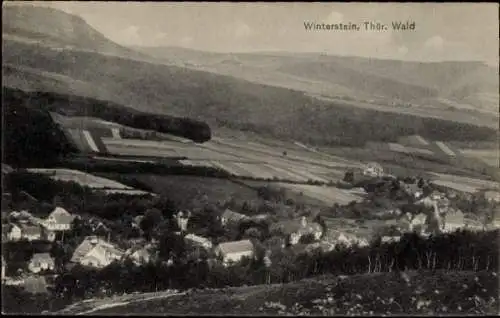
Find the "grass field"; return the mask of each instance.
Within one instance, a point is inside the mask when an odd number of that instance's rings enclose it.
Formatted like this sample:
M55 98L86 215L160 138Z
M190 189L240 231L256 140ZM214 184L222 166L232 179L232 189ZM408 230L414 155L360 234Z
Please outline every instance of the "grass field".
M335 203L342 205L348 204L352 201L361 201L363 197L351 191L332 187L309 185L296 184L278 183L277 186L283 187L295 192L301 193L305 196L311 197L320 201L321 201L328 206L331 206Z
M335 277L326 275L291 283L220 289L196 290L182 295L139 301L128 304L117 299L116 307L96 311L92 314L184 315L203 315L209 313L213 315L342 315L427 315L431 314L444 315L498 314L498 286L496 272L424 272L410 271L405 273L405 279L398 273L380 273ZM79 309L88 306L74 305L70 313L76 314L84 312L89 309Z
M132 195L136 195L145 194L146 192L138 190L120 183L116 181L109 179L92 175L81 171L68 169L42 169L35 168L27 170L30 172L43 174L48 176L54 180L69 182L70 181L75 182L82 186L86 186L96 190L102 190L107 193L120 193Z
M494 167L500 168L500 161L499 153L498 149L494 150L488 149L462 149L461 152L463 155L481 159L482 160L486 163Z

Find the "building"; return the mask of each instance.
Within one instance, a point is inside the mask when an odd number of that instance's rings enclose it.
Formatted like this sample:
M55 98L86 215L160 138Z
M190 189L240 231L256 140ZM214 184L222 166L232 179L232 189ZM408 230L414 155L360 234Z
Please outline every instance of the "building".
M43 239L43 230L41 226L39 225L35 225L27 223L22 223L24 224L19 224L19 225L21 229L22 237L20 238L30 241L39 240Z
M76 218L63 208L57 206L42 223L46 228L52 231L67 231L71 229L74 218Z
M209 239L193 234L189 234L184 237L185 240L195 246L203 248L207 250L211 249L213 247L212 243Z
M4 256L2 254L1 261L2 265L1 276L2 282L5 278L5 276L6 264Z
M114 261L122 258L125 253L111 244L102 239L95 236L87 236L84 240L76 249L71 259L71 263L78 263L85 266L100 268L106 267Z
M250 240L242 240L236 241L223 243L219 244L215 249L215 254L222 259L224 265L228 266L227 265L241 261L243 257L253 257L254 253L254 246Z
M348 247L353 245L357 245L361 247L367 246L370 244L369 243L366 239L359 237L355 234L336 231L337 232L334 232L330 233L328 241L335 246L336 245L344 245Z
M151 245L148 245L144 246L139 246L128 249L125 253L125 256L130 259L137 265L139 266L147 263L151 261L152 257Z
M8 224L6 225L2 225L2 238L3 238L7 241L16 241L21 239L22 237L22 232L21 227L15 224Z
M191 212L189 211L187 212L179 211L174 217L181 232L186 232L187 230L187 228L188 222L191 216Z
M271 231L278 231L282 232L285 236L289 238L289 242L292 246L300 242L301 237L308 235L313 235L314 240L318 240L322 237L323 233L323 229L318 223L314 222L308 222L307 218L304 216L299 220L301 221L295 220L285 221L276 223L271 226Z
M500 192L498 191L485 191L484 193L484 197L490 202L500 202Z
M401 238L401 236L382 236L381 241L383 243L390 243L399 242Z
M23 279L22 287L23 286L25 291L32 294L41 294L46 293L48 292L47 287L47 282L44 276L28 276Z
M427 219L427 215L423 213L419 213L412 218L410 222L410 231L416 231L420 233L426 231Z
M378 177L382 176L384 172L382 166L379 164L375 162L369 162L365 167L363 171L363 175L373 177Z
M457 229L464 228L465 226L465 220L464 215L462 211L458 209L448 209L447 213L446 213L442 219L443 219L442 230L444 232L453 232L457 230Z
M36 273L46 270L53 270L55 266L54 260L50 255L49 253L34 253L28 265L28 268L31 272Z
M236 225L245 220L250 219L246 215L232 211L228 209L226 209L222 214L220 217L221 224L224 226L231 225Z

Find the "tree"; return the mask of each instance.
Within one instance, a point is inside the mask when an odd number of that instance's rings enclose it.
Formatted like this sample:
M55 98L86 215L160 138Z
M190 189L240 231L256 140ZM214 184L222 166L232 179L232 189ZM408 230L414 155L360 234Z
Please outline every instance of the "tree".
M140 227L145 233L150 234L152 229L153 229L158 225L160 224L163 219L163 215L161 211L160 210L156 208L152 208L152 209L147 210L145 214L143 219L141 221Z

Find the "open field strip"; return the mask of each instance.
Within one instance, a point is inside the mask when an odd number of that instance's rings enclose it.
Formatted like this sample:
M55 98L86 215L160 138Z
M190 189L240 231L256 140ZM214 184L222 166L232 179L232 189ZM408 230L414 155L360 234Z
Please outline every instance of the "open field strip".
M106 147L109 152L114 155L125 155L143 157L162 157L166 158L171 157L181 157L181 155L174 150L161 149L149 148L150 149L144 148L133 147L127 146L107 145Z
M291 161L298 161L303 162L309 164L313 164L330 168L347 167L359 167L355 164L349 165L345 164L335 163L328 161L320 160L322 161L311 159L306 157L302 157L287 155L286 160ZM222 141L221 144L227 145L234 148L238 148L243 150L249 152L257 153L258 152L276 157L278 156L275 151L266 150L262 149L254 149L247 147L243 145L239 145L233 142ZM283 157L282 160L285 160Z
M114 158L110 157L94 156L93 159L102 160L112 161L125 162L145 163L155 163L155 161L153 160L134 159L132 159Z
M458 191L470 193L473 193L479 190L477 187L472 186L451 181L441 180L433 180L432 183L436 185L454 189Z
M273 174L273 171L263 165L250 164L240 163L234 163L236 166L246 171L251 176L257 178L262 178L266 179L268 178L279 177L275 175L277 174Z
M179 160L180 163L186 165L191 166L204 167L208 167L210 168L214 166L207 160Z
M497 182L491 181L472 178L453 175L447 174L435 173L431 172L431 176L432 175L436 177L432 179L443 181L452 182L460 184L463 184L468 186L475 187L479 190L480 189L500 189L500 184Z
M499 168L500 162L500 154L498 150L493 150L485 149L481 150L473 149L463 149L459 152L465 156L479 159L483 161L487 164L491 166Z
M318 181L326 183L330 181L328 180L320 177L316 175L312 174L305 170L301 169L298 167L292 168L294 167L290 167L290 170L297 176L306 180L306 181L309 180ZM283 169L285 168L280 168Z
M308 179L299 175L295 173L293 173L285 169L278 166L269 164L265 164L268 168L273 169L279 174L281 179L287 179L300 182L306 182L309 180Z
M329 187L310 185L289 184L285 183L280 183L277 185L291 190L313 198L319 200L323 201L329 205L336 203L343 205L350 203L352 201L361 201L362 197L358 195L355 195L345 190L340 189L333 187Z
M84 185L97 189L101 188L126 189L133 190L133 188L124 185L118 182L105 178L99 177L76 170L64 169L37 169L35 168L27 170L31 172L45 174L54 180L67 181L73 181L78 183Z
M216 167L224 170L231 174L238 176L244 176L248 177L252 176L250 173L236 165L235 164L234 162L228 162L210 161L210 163Z

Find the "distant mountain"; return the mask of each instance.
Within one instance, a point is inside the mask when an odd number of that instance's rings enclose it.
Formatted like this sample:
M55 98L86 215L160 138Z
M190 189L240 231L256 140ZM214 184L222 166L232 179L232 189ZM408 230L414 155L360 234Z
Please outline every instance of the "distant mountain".
M69 95L65 109L78 106L71 102L79 96L117 103L140 111L189 118L208 123L216 136L219 127L242 131L249 131L277 138L291 139L305 143L329 145L362 145L367 141L384 141L397 140L401 135L418 134L430 139L445 140L487 140L496 137L492 129L450 121L448 116L440 116L447 120L427 118L425 113L415 116L352 106L341 100L333 101L314 98L299 89L294 90L282 87L294 82L289 80L290 76L276 71L270 75L284 76L286 85L271 86L243 80L236 75L226 76L190 67L147 62L126 56L119 46L96 34L94 30L80 19L56 10L24 7L20 11L29 13L11 15L2 23L10 36L3 36L2 67L2 85L27 91L52 92ZM239 67L242 74L267 76L260 67L274 69L297 62L298 57L265 56L249 54L222 55L193 51L185 52L193 58L203 58L232 72ZM54 49L55 37L60 38L60 42L78 44L78 49ZM432 90L416 85L402 86L411 92ZM58 27L56 34L54 20L69 21L70 26ZM185 51L177 50L171 59L180 59ZM350 92L350 87L337 84L333 86ZM98 103L93 107L97 112L100 107ZM19 41L15 36L21 37L27 41ZM302 59L312 59L309 54ZM107 54L115 49L116 54ZM31 30L30 33L18 30Z
M175 47L136 47L134 49L176 64L241 78L264 84L275 85L301 90L311 93L333 97L340 96L348 96L359 99L389 102L394 100L412 103L424 106L467 108L498 113L498 69L479 62L435 62L429 63L349 57L332 56L323 54L275 52L251 53L213 53Z
M139 59L152 59L147 55L123 46L116 44L87 24L81 17L63 12L52 8L32 6L14 6L3 6L2 11L2 39L48 47L57 50L81 50Z

